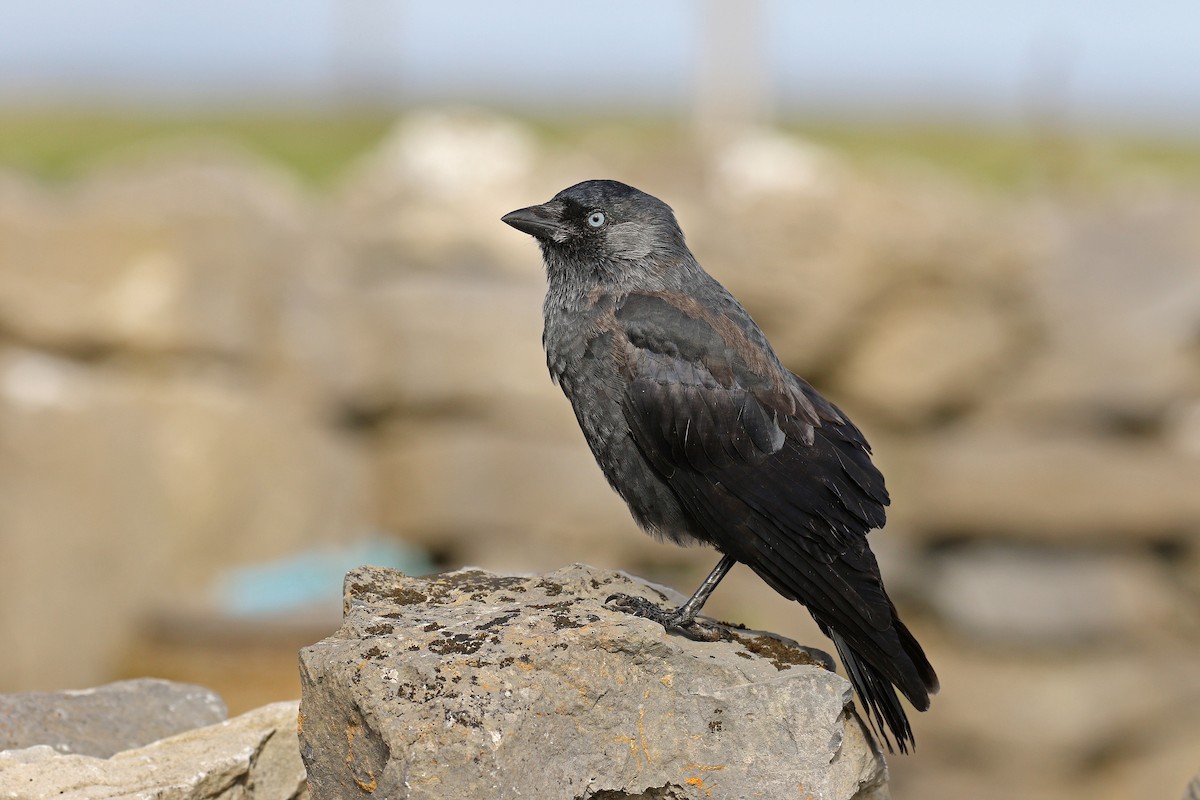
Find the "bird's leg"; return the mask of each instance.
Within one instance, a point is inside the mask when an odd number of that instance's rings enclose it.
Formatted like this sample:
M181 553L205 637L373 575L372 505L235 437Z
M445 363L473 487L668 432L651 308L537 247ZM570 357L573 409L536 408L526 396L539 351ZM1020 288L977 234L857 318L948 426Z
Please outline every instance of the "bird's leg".
M709 597L737 561L732 557L726 554L690 598L678 608L673 610L662 609L647 599L624 594L616 594L607 598L606 602L618 610L655 621L669 631L677 632L697 641L715 641L722 638L721 629L714 625L698 621L696 617Z

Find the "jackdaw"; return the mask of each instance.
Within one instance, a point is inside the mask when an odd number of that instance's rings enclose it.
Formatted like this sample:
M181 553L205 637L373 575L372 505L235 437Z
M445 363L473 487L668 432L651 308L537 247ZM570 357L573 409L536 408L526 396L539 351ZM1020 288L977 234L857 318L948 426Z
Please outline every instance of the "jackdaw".
M839 409L784 366L745 308L691 255L671 207L651 195L613 180L589 180L561 191L548 202L504 214L502 221L538 240L547 274L543 339L550 375L565 393L602 472L644 531L677 544L706 543L724 555L694 595L677 610L663 610L640 598L617 596L608 601L698 640L715 638L714 628L695 618L704 602L735 563L744 563L782 596L803 603L836 648L872 725L890 748L889 729L902 753L915 741L895 687L919 710L925 711L938 687L937 675L887 595L865 534L884 525L889 497L863 434Z

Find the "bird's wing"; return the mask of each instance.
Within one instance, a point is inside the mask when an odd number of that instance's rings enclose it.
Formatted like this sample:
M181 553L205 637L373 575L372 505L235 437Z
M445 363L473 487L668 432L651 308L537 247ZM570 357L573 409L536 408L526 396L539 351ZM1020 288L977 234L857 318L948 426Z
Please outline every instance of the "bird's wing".
M778 366L757 328L739 307L733 306L718 314L685 296L657 293L629 295L615 310L616 324L627 343L623 366L627 383L622 407L637 445L663 476L683 473L703 477L715 488L738 497L749 508L767 516L825 561L835 558L852 543L861 543L866 530L884 525L888 497L881 474L870 461L870 449L859 430L805 382Z
M884 524L888 495L863 435L832 405L807 384L778 365L757 328L736 303L714 311L681 294L632 294L614 309L616 328L625 340L622 365L627 383L622 410L638 449L672 489L707 540L750 567L782 595L803 602L824 629L834 631L854 651L878 667L920 707L929 705L925 679L905 654L907 646L864 534Z

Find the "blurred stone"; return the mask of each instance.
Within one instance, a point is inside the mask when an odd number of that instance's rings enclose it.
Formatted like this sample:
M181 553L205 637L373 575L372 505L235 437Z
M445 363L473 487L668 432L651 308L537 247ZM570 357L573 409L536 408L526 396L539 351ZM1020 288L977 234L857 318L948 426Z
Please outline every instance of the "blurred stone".
M845 168L833 171L820 194L762 198L698 209L698 218L683 225L701 262L750 309L789 368L810 377L851 355L862 328L896 299L932 290L951 303L963 297L1003 316L999 325L1006 346L1011 328L1025 325L1021 300L1028 291L1027 267L1039 249L1040 236L1024 218L1005 206L957 184L926 174L890 176Z
M1182 800L1200 800L1200 773L1198 773L1189 783L1184 793Z
M537 150L533 134L523 122L481 110L465 108L416 112L402 118L385 140L350 169L333 199L332 214L360 265L385 270L417 268L474 273L514 268L519 272L538 272L539 259L528 241L499 222L499 217L518 206L545 201L532 178Z
M168 517L159 467L146 432L145 411L131 386L67 360L22 350L0 350L0 527L5 533L0 539L0 628L15 645L0 649L0 674L6 687L17 690L93 684L112 676L111 667L136 617L150 597L172 583L174 541L164 534ZM70 631L70 636L47 635L47 631ZM48 586L61 587L63 591L46 595Z
M0 650L0 673L6 686L20 690L95 683L110 677L142 614L169 597L200 589L223 565L275 556L314 542L344 540L366 529L368 476L352 441L334 435L309 413L276 394L258 392L220 375L189 376L97 367L28 350L0 349L0 527L6 533L0 541L0 628L23 645ZM71 587L69 592L29 604L48 585ZM44 632L70 629L71 637L47 636Z
M889 765L889 787L896 798L920 798L924 800L1012 800L1019 797L1023 800L1072 800L1079 797L1096 800L1102 797L1113 800L1127 800L1124 795L1085 794L1080 791L1080 777L1066 769L1066 775L1053 775L1025 770L1015 770L1003 780L997 779L992 771L997 769L994 761L983 764L968 762L964 764L960 753L946 757L930 756L929 747L923 747L921 758L894 762Z
M460 200L508 187L524 178L532 168L536 147L527 128L520 122L479 109L463 108L414 112L404 117L371 156L365 171L386 187L400 186L417 196Z
M0 320L29 343L84 353L115 348L160 353L203 353L247 359L280 348L281 303L296 291L287 287L296 264L304 259L308 209L297 194L282 186L280 177L237 151L206 147L142 155L98 171L83 184L33 203L0 196Z
M1170 640L1166 635L1133 637L1127 646L1035 653L1020 648L970 649L930 636L927 647L944 685L919 734L922 751L985 771L997 764L1021 764L1023 774L1049 776L1089 773L1131 754L1149 752L1178 737L1179 727L1187 728L1200 688L1200 675L1193 666L1200 654L1196 644ZM1177 788L1194 765L1176 753ZM1113 792L1110 797L1129 797L1128 793Z
M1200 399L1182 398L1168 409L1164 435L1167 441L1177 450L1194 458L1200 458Z
M923 599L962 638L992 645L1019 648L1045 647L1063 648L1104 639L1121 641L1144 626L1165 629L1184 599L1174 588L1172 578L1152 560L1129 553L1081 552L1027 545L983 543L955 547L934 559L934 567L923 581Z
M855 404L869 409L877 417L895 424L910 426L935 419L949 412L960 412L982 398L1000 382L1020 350L1021 335L1017 322L1004 308L982 295L965 292L905 292L889 298L886 306L868 318L857 333L857 343L836 368L832 384Z
M297 177L235 142L214 135L182 136L162 141L138 143L111 153L92 168L71 193L81 207L119 217L159 214L169 218L190 219L202 225L233 222L239 214L265 224L274 232L302 233L311 204Z
M314 605L285 614L248 617L221 614L211 609L211 599L202 593L180 597L176 602L137 616L135 629L123 650L115 672L119 675L155 674L210 687L223 698L232 715L241 714L267 703L298 697L300 689L295 656L300 648L337 628L341 603Z
M1187 780L1194 770L1200 748L1200 731L1195 724L1194 717L1184 720L1177 717L1139 730L1130 737L1131 745L1127 751L1116 756L1106 768L1089 775L1085 796L1109 800L1121 800L1132 797L1154 797L1175 798L1185 784L1184 800L1192 800L1187 794L1200 791L1200 782Z
M544 569L571 559L592 559L605 563L622 563L622 557L654 544L636 528L622 502L606 483L581 437L571 445L497 431L494 425L466 420L429 420L393 425L380 445L377 473L384 525L434 553L444 554L450 563L481 563L495 569Z
M1079 428L1094 428L1131 421L1145 425L1161 416L1182 393L1194 395L1200 387L1200 368L1195 355L1200 336L1200 244L1194 236L1195 220L1200 217L1200 199L1190 194L1155 194L1148 198L1133 194L1090 203L1050 206L1042 210L1042 226L1051 244L1037 273L1037 293L1046 339L1031 367L994 400L1010 417Z
M87 798L128 798L132 800L297 800L308 796L303 767L299 757L296 734L297 702L293 701L270 705L225 722L184 732L137 749L126 750L106 759L80 755L62 755L47 747L0 752L0 796L36 800L66 797Z
M659 625L606 608L604 598L617 591L668 601L657 589L620 574L577 565L542 575L516 577L471 570L414 579L392 570L364 567L347 574L344 624L336 635L302 651L301 749L315 799L375 794L391 798L528 797L734 798L795 793L797 785L813 797L886 798L886 767L852 708L850 684L817 664L806 649L768 634L735 630L733 640L702 644L664 633Z
M927 437L904 448L895 439L888 444L889 480L894 502L889 512L905 526L926 535L963 536L997 535L1040 540L1052 538L1064 543L1081 539L1114 541L1172 539L1189 530L1200 530L1200 460L1148 441L1063 434L1032 435L1024 430L995 427L970 427Z
M216 723L226 719L226 707L219 696L204 687L148 678L113 683L90 689L71 691L0 694L0 751L48 745L58 752L106 758L118 752L137 748L178 733Z
M154 459L170 516L165 525L175 533L174 553L179 574L190 586L208 582L218 567L262 561L311 546L347 541L372 527L369 466L357 443L282 392L221 382L182 379L154 383L144 399L145 433L154 447Z
M553 413L567 408L559 390L550 381L541 344L541 306L544 289L540 277L520 282L481 277L418 275L364 289L343 322L350 345L343 378L348 402L364 409L386 409L398 414L454 413L487 418L499 429L518 428L539 438L578 435L558 423L571 415Z
M771 129L758 128L742 131L720 146L713 154L712 180L709 189L713 202L732 206L765 198L777 200L801 196L827 197L841 178L838 171L844 168L832 152L799 138Z

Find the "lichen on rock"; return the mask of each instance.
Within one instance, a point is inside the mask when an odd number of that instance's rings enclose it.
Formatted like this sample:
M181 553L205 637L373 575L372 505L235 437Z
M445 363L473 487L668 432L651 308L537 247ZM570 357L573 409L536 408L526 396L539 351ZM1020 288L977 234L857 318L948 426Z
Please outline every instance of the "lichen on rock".
M732 628L726 641L700 643L666 633L660 625L607 608L604 599L621 591L670 605L677 597L620 573L574 565L541 576L504 576L473 569L417 579L389 569L362 567L347 574L343 626L335 635L301 652L302 704L301 750L314 799L371 796L394 798L708 798L762 797L886 798L886 765L853 709L849 684L827 668L829 657L774 635Z

